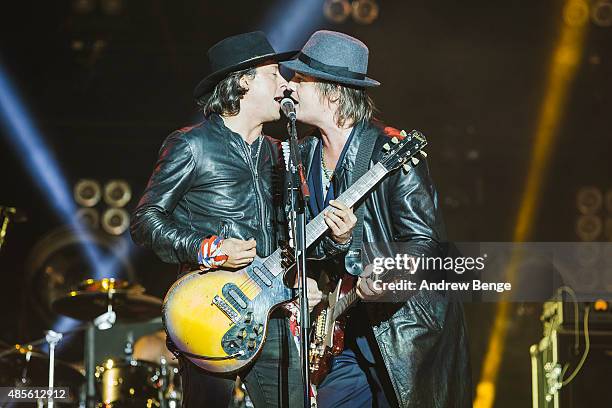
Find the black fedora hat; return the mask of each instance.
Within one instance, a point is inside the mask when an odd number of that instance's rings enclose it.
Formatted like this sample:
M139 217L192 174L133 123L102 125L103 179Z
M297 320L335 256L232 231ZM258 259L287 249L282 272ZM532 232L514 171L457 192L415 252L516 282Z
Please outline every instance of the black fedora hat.
M273 49L266 36L262 31L257 31L237 35L226 38L211 47L207 52L210 74L200 81L194 91L194 97L197 99L212 91L217 84L228 74L232 72L253 67L264 61L269 60L281 61L291 59L298 51L278 53Z
M320 30L313 34L294 59L281 63L282 66L293 71L330 81L358 87L373 87L380 86L379 82L366 76L368 64L369 51L366 45L359 40L344 33L324 30Z

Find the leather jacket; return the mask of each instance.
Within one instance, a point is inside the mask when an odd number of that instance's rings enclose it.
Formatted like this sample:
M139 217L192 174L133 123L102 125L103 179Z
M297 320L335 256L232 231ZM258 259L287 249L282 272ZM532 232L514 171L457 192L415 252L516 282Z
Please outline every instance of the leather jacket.
M283 239L282 216L282 176L284 172L280 142L266 135L250 147L241 136L228 129L219 115L213 114L207 120L196 126L175 131L167 137L160 150L159 158L141 199L132 217L131 234L136 243L152 249L165 262L183 264L183 270L197 265L197 253L202 239L211 235L244 239L255 238L257 244L256 251L259 256L267 256L275 250L279 239ZM257 144L262 143L258 161L256 156Z
M394 389L397 402L402 407L471 407L471 373L466 331L462 306L443 293L432 291L419 291L407 301L399 303L364 302L358 310L366 310L380 354L374 353L382 359ZM443 243L446 238L436 190L432 182L426 160L422 161L407 174L401 170L390 173L382 180L365 201L363 243L375 243L379 249L387 243L404 242L408 244L402 246L402 253L418 256L436 256L442 254ZM399 131L376 122L358 124L347 148L343 162L339 163L333 181L336 197L353 183L352 173L361 138L368 132L376 132L377 136L370 168L380 159L383 145L389 141L390 137L399 135ZM318 141L317 137L307 137L301 141L300 146L305 167L309 175L313 161ZM334 268L334 262L311 263L311 268L319 264L321 268ZM336 256L335 268L344 271L344 259ZM380 256L388 256L393 251L382 248Z
M202 239L211 235L247 240L255 237L257 256L264 257L270 255L278 246L280 240L287 240L287 226L283 203L286 195L285 166L279 141L269 136L263 136L260 150L257 142L249 146L241 136L227 128L219 115L213 114L207 120L195 126L178 130L168 136L160 149L158 160L145 190L133 214L130 231L134 242L151 249L165 262L180 264L179 273L197 269L197 255ZM313 250L323 258L334 255L346 250L349 246L335 243L328 235L324 235Z

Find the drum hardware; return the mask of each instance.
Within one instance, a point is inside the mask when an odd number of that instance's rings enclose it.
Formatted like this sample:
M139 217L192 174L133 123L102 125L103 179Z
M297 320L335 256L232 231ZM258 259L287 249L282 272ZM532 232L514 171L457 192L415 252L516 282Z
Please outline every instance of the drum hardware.
M84 381L83 375L76 369L70 365L55 358L54 350L56 346L65 334L74 332L84 329L81 327L63 334L49 330L44 338L34 341L27 345L17 345L0 352L0 384L7 386L23 387L40 386L45 382L50 387L67 387L69 391L68 398L60 402L75 404L79 401L78 394L74 392L81 387ZM49 356L33 347L43 344L48 343L50 351ZM51 398L47 402L48 407L54 407L54 402ZM42 406L42 399L37 405Z
M96 367L95 377L99 399L97 407L113 407L117 406L126 407L160 407L160 392L163 381L159 365L140 360L109 359L103 364Z
M168 363L165 357L161 356L160 359L160 369L162 381L162 386L161 390L162 392L161 399L163 408L178 408L181 406L182 396L182 387L180 375L178 367L176 365Z
M86 407L91 408L97 404L101 406L112 406L122 394L127 389L128 398L146 406L159 406L159 387L155 388L156 398L152 397L154 393L149 389L139 389L135 385L126 389L120 385L124 380L124 375L133 376L144 370L150 371L150 367L131 358L132 341L128 341L125 352L129 364L113 360L113 364L110 368L104 365L96 366L94 337L96 328L103 330L109 329L116 323L117 319L124 321L140 321L160 316L161 310L161 299L145 294L145 289L140 285L130 283L124 280L112 278L105 278L99 280L89 279L84 281L66 295L55 300L52 304L52 309L57 313L80 320L88 322L85 340L85 358L87 385L86 390ZM125 381L131 383L129 378L125 377ZM98 403L98 395L103 401Z
M17 223L19 223L27 221L27 217L23 211L19 209L14 207L0 206L0 216L2 219L2 223L0 227L0 250L1 250L7 235L8 227L10 221Z
M141 285L131 284L124 280L109 278L98 280L89 279L81 283L77 288L66 295L55 300L52 305L52 309L57 313L79 320L96 322L109 329L118 318L124 321L141 321L160 316L162 301L158 298L144 294L145 289Z

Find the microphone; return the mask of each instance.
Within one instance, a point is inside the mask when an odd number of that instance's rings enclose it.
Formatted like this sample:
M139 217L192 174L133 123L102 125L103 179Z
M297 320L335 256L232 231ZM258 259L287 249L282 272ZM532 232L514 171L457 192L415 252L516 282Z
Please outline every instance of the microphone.
M295 105L294 101L290 98L288 97L284 97L281 101L280 103L283 114L291 121L296 121L297 117L296 116Z

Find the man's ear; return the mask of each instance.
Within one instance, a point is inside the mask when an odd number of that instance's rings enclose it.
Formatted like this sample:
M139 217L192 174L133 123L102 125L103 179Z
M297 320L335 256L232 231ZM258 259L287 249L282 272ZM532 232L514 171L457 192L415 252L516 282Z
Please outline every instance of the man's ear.
M249 79L247 75L243 75L239 80L240 87L246 90L247 92L249 89Z

